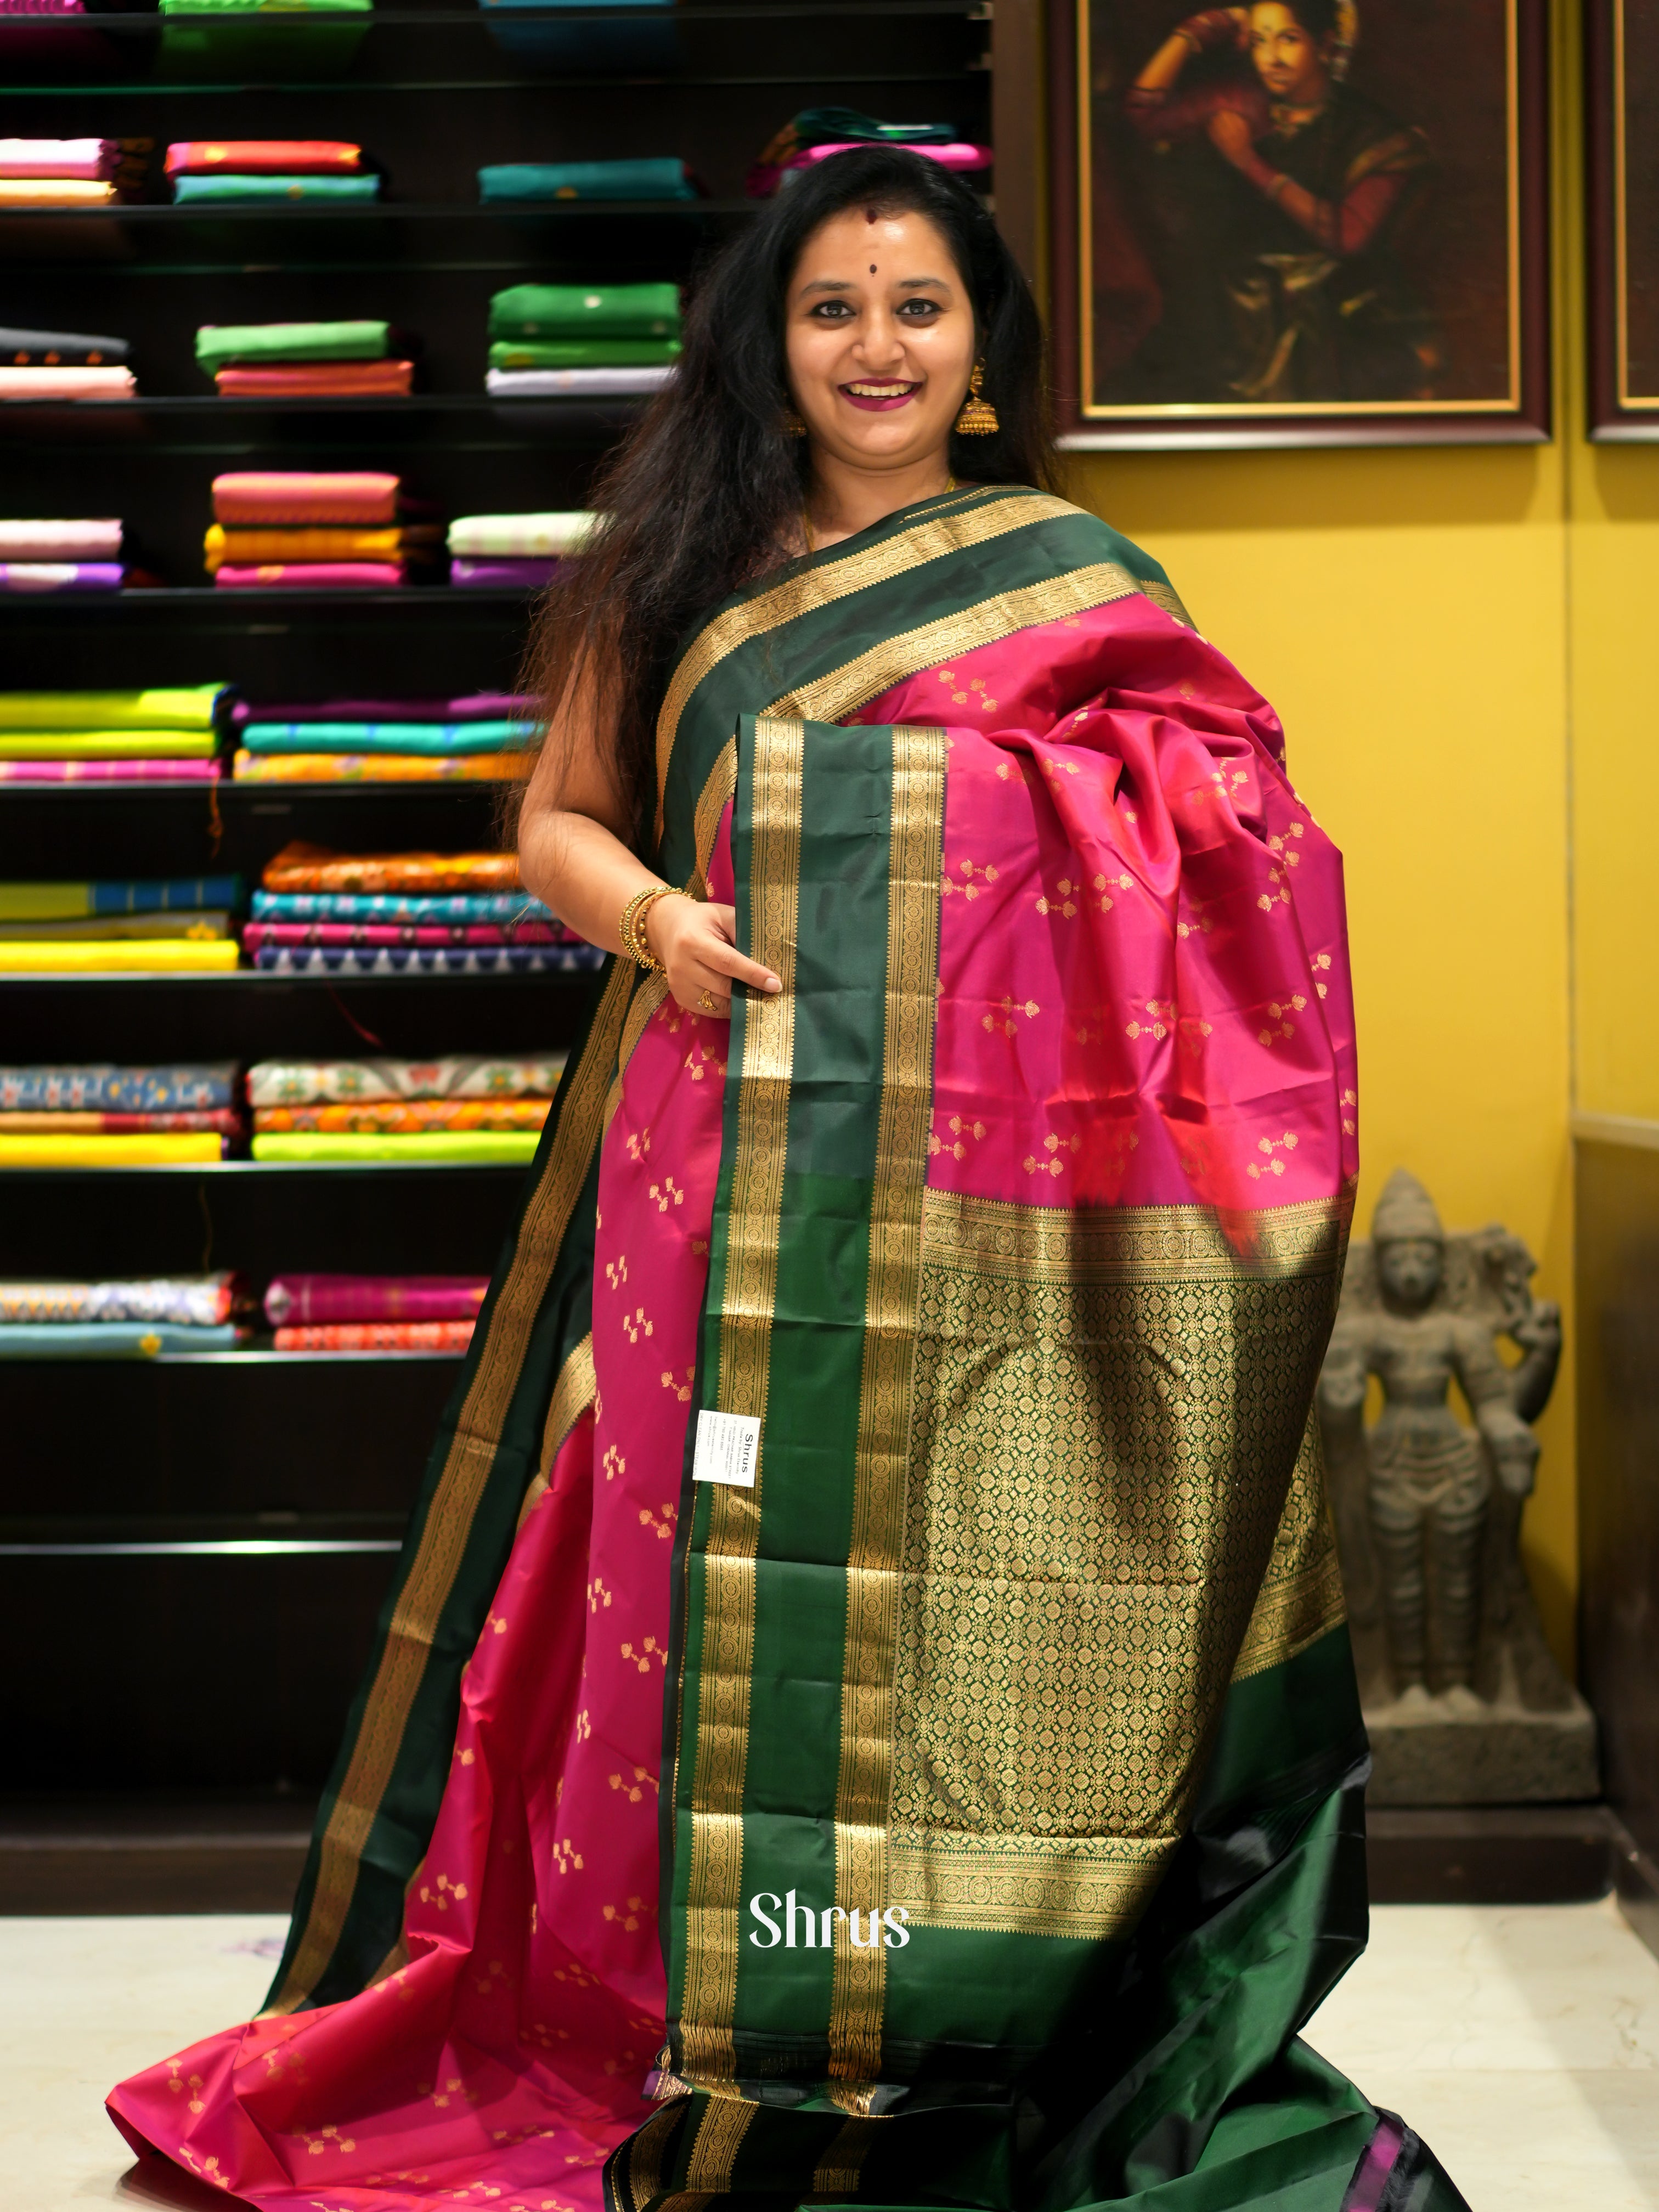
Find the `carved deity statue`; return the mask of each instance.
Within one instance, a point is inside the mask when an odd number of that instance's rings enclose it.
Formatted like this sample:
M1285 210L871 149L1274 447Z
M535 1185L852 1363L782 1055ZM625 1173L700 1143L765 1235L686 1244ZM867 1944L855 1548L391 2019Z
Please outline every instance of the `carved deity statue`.
M1317 1395L1364 1703L1378 1768L1373 1797L1403 1803L1590 1794L1595 1790L1593 1723L1556 1666L1542 1634L1519 1553L1520 1512L1533 1486L1540 1447L1530 1426L1549 1399L1561 1350L1559 1310L1531 1296L1534 1262L1521 1241L1498 1227L1448 1237L1427 1191L1403 1169L1391 1177L1375 1210L1372 1243L1354 1246ZM1470 1768L1468 1744L1436 1724L1507 1723L1507 1735ZM1367 1431L1362 1413L1371 1376L1382 1384L1381 1415ZM1468 1427L1449 1402L1455 1382L1474 1419ZM1510 1365L1498 1352L1498 1339L1507 1336L1522 1356ZM1542 1747L1524 1723L1544 1723Z

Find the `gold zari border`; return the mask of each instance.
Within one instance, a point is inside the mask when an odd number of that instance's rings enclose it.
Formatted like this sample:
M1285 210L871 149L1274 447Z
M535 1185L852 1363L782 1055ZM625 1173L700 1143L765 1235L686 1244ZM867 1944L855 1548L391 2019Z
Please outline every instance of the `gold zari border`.
M924 1207L923 1243L928 1261L999 1278L1106 1284L1250 1278L1277 1279L1333 1273L1340 1263L1352 1204L1352 1191L1278 1208L1231 1212L1199 1205L1121 1208L1045 1208L928 1189Z
M942 729L894 729L887 956L881 1091L871 1206L864 1348L850 1550L836 1827L836 1903L849 1912L887 1896L887 1814L892 1770L899 1596L934 1041L945 747ZM838 1947L834 1956L829 2069L839 2101L859 2112L880 2075L886 1951L878 1941L866 1948Z
M765 1419L793 1048L804 734L800 723L757 718L755 726L752 814L753 948L781 979L780 994L746 995L719 1358L719 1410ZM752 1489L710 1484L707 1533L702 1556L704 1591L692 1803L685 1979L681 2009L682 2073L696 2080L732 2079L743 1849L743 1800L754 1643L756 1566L764 1468L763 1446Z
M933 1928L1098 1940L1127 1933L1138 1920L1179 1842L1178 1835L1061 1842L1003 1836L957 1842L896 1832L889 1847L892 1898L909 1910L914 1923Z
M484 1335L480 1354L368 1698L363 1719L320 1844L319 1872L307 1924L271 2013L290 2013L306 2002L335 1954L349 1910L361 1858L396 1765L405 1727L424 1674L438 1622L453 1589L480 1499L488 1483L536 1318L599 1139L611 1065L637 971L619 962L605 988L586 1046L568 1084L555 1139L520 1225L514 1252Z
M556 1382L544 1427L538 1471L526 1489L517 1526L520 1528L548 1488L554 1459L582 1414L595 1402L597 1388L591 1329L568 1355Z

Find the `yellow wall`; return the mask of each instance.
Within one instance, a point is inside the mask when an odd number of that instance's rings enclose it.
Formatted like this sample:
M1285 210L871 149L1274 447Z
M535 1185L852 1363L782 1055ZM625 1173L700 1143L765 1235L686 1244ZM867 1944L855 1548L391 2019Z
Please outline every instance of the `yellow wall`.
M1572 1382L1570 1115L1577 1103L1598 1111L1659 1115L1659 854L1652 848L1646 636L1659 628L1659 449L1592 449L1582 437L1582 194L1578 179L1577 30L1562 0L1556 42L1557 440L1547 447L1076 457L1074 495L1162 560L1200 626L1279 707L1297 785L1346 854L1360 1029L1364 1226L1391 1169L1407 1164L1432 1190L1449 1227L1499 1220L1526 1238L1540 1263L1536 1290L1568 1307L1567 1361L1540 1432L1544 1451L1524 1538L1545 1623L1560 1658L1571 1663L1577 1559Z

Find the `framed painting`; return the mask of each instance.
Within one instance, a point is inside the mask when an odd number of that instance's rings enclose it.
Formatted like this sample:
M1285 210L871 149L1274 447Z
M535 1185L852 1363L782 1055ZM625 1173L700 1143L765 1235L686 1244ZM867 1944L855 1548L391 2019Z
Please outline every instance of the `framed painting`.
M1591 0L1587 9L1589 181L1589 223L1590 436L1599 441L1659 440L1659 10L1627 0Z
M1182 0L1050 0L1053 311L1062 444L1070 447L1264 447L1545 440L1548 437L1547 0L1271 0L1194 10ZM1659 72L1659 19L1651 34Z

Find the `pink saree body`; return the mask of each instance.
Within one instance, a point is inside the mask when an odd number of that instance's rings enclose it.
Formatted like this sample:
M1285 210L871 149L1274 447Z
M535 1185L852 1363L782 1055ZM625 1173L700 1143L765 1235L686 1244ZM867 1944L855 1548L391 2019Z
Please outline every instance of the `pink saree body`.
M593 1301L594 1399L533 1489L487 1626L466 1670L452 1770L432 1844L409 1890L403 1942L383 1978L351 2000L232 2028L121 2085L110 2108L129 2141L260 2207L352 2212L488 2205L492 2212L599 2212L604 2159L651 2113L644 2088L665 2035L658 1816L673 1532L720 1152L726 1027L668 1001L646 1023L625 1067L602 1143ZM848 720L943 726L949 739L930 1184L1016 1205L1212 1206L1225 1217L1340 1193L1356 1172L1355 1077L1339 857L1287 784L1273 712L1202 640L1139 593L1018 633L912 677ZM732 900L728 809L714 842L709 895Z

